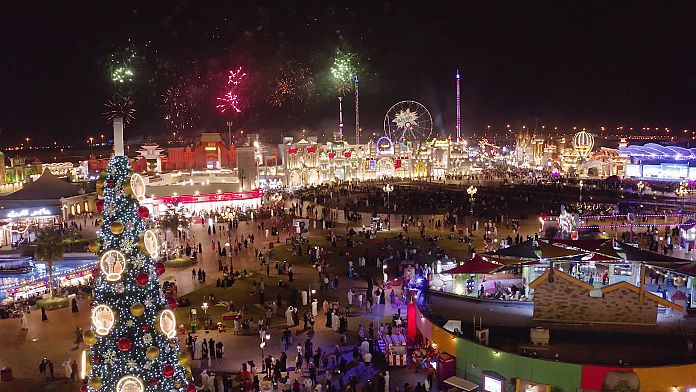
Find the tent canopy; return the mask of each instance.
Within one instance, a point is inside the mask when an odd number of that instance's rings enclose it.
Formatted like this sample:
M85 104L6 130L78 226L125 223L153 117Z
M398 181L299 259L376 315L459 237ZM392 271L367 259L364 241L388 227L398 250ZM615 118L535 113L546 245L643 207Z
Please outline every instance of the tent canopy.
M484 253L481 255L495 258L506 257L520 259L539 259L539 256L536 254L532 240L528 240L512 246L494 251Z
M53 175L47 168L40 177L36 180L27 184L21 189L6 196L0 197L0 201L23 201L44 200L57 200L64 197L70 197L80 195L80 189L76 186L68 183Z
M448 274L484 274L489 273L501 268L502 265L494 263L487 261L477 254L475 257L461 265L449 270L442 272Z

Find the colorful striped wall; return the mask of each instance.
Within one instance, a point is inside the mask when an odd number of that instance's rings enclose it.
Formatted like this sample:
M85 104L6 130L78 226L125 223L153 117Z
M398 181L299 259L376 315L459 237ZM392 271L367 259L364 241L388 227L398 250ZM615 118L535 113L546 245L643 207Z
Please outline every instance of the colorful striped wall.
M696 388L696 364L645 368L619 368L606 366L584 365L536 359L496 350L458 337L430 322L419 310L416 315L416 324L423 337L430 340L437 345L438 350L456 356L457 364L457 375L475 383L482 384L483 372L494 372L506 378L505 391L514 391L517 378L541 384L549 384L554 391L601 391L606 373L618 371L635 373L640 380L640 392L687 392L688 388Z

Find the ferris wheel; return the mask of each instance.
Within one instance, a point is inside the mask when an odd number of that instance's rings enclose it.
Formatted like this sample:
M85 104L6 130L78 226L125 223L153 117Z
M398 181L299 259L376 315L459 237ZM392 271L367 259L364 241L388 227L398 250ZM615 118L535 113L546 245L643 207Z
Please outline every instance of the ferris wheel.
M430 138L433 128L433 123L431 114L425 106L415 101L406 100L394 104L386 113L384 121L384 132L390 138L392 142L421 142Z

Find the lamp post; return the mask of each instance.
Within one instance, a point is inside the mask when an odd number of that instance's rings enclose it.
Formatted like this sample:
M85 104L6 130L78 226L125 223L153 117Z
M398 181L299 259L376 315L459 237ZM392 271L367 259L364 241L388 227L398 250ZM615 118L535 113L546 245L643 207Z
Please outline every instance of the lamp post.
M92 155L93 151L93 139L95 138L91 137L89 138L90 146L90 155Z
M637 183L637 187L639 195L640 208L642 209L642 196L645 188L645 184L642 180Z
M390 230L390 214L391 210L390 199L390 194L394 189L393 185L389 184L385 184L383 188L383 190L387 195L387 207L388 211L387 222L387 229Z
M227 121L226 124L228 128L228 143L229 143L228 147L232 146L231 132L231 128L233 124L233 122L231 121Z
M688 193L688 183L686 180L682 180L679 185L675 193L682 198L682 212L684 211L685 207L685 197ZM680 218L680 224L681 222L681 216Z
M477 188L474 186L472 185L467 188L467 193L470 197L470 214L473 215L473 208L475 199L474 197L477 192Z
M261 350L262 356L262 363L264 363L264 349L266 345L266 341L270 340L271 336L270 337L270 333L266 332L264 336L261 339L259 346Z
M208 325L208 321L207 312L208 307L209 307L207 302L203 302L201 306L204 312L204 326L207 330Z
M579 202L582 203L582 191L584 184L583 180L580 180L579 183Z

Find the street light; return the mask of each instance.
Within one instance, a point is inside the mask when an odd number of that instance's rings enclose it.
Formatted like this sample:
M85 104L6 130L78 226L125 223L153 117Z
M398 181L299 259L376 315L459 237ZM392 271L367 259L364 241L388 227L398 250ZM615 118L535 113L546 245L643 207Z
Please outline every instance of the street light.
M93 145L93 137L89 137L90 147L90 155L92 155Z
M680 183L678 188L675 193L682 198L682 212L684 211L685 205L685 197L688 193L688 183L686 180L682 180Z
M584 184L583 180L580 180L579 183L579 191L580 189L579 198L579 202L582 203L582 191Z
M263 359L265 355L264 354L264 349L266 345L266 341L271 339L270 333L266 332L261 338L261 342L260 342L259 346L261 350L262 356L262 363L264 363Z
M388 208L387 227L389 231L390 229L390 214L391 210L390 201L390 194L394 189L393 185L389 184L385 184L387 185L384 185L383 190L387 195L387 210Z
M476 187L472 185L468 187L466 192L470 197L470 214L474 215L473 214L473 208L475 199L474 197L477 192L477 187Z
M101 145L104 146L104 134L99 135L101 136Z

